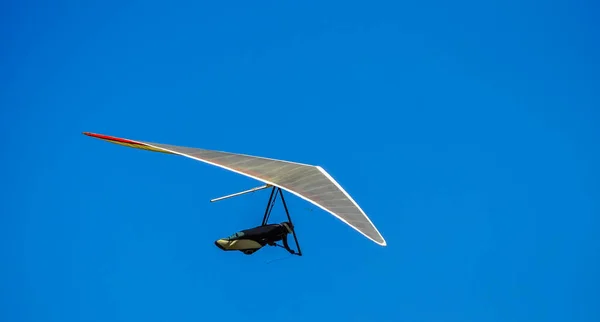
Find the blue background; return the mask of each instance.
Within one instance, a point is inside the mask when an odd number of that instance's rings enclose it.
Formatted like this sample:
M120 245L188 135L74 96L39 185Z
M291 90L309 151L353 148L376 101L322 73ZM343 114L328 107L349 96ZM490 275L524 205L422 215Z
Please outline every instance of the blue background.
M600 53L597 4L590 1L514 1L327 2L289 1L164 2L160 1L7 1L0 3L0 134L2 146L0 240L0 321L261 321L268 319L291 321L600 321L599 155ZM287 255L269 247L250 257L218 250L212 241L260 223L268 191L211 205L209 199L259 185L255 181L190 159L125 148L85 137L82 130L141 140L221 150L321 165L357 200L383 234L390 246L380 247L328 214L288 194L305 257L269 262ZM283 220L279 210L273 220Z

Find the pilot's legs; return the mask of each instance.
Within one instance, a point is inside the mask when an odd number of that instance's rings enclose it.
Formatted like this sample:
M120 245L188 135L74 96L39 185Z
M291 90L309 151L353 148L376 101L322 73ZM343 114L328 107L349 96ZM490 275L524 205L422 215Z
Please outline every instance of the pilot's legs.
M225 251L231 251L236 250L241 251L245 254L249 255L259 250L264 246L254 240L246 239L238 239L234 240L220 239L215 241L215 245L221 249Z

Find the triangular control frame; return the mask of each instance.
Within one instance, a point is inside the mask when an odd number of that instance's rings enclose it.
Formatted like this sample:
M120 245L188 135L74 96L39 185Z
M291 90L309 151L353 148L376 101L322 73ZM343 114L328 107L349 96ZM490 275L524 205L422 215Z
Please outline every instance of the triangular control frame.
M214 202L254 192L265 189L272 188L268 203L262 220L261 226L267 225L272 211L277 199L278 194L280 196L288 221L293 227L293 223L283 194L283 190L279 187L268 184L265 185L229 195L217 198L211 200L211 202ZM296 233L294 226L292 232L296 246L296 250L291 254L295 255L302 256L301 250ZM275 243L274 246L286 248L281 245Z
M282 189L278 187L273 186L265 212L263 218L261 226L267 225L273 208L276 202L278 194L280 196L288 221L293 227L293 223L286 204ZM297 238L295 225L292 230L292 234L296 245L296 251L292 255L302 256L301 249ZM274 244L277 246L282 248L284 247L278 244Z

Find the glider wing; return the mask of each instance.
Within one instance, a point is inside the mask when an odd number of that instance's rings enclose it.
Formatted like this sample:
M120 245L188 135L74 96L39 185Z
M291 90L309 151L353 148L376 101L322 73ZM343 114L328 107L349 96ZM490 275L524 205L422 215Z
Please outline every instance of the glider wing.
M319 166L310 165L266 158L240 154L146 142L125 139L93 133L83 132L86 135L124 146L158 152L180 155L226 169L283 189L317 206L333 215L379 245L386 246L386 241L365 213L351 197L324 169Z

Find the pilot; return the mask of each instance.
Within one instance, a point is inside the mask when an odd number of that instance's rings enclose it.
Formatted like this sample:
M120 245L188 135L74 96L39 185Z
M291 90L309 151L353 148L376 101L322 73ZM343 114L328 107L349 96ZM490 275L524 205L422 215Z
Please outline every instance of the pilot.
M237 250L242 252L247 255L250 255L267 245L274 246L280 246L275 243L281 240L283 241L283 247L292 254L295 254L295 251L291 249L288 244L287 235L293 233L293 225L289 222L285 222L278 224L273 224L263 225L253 228L240 231L226 238L223 238L215 241L215 245L225 251Z

